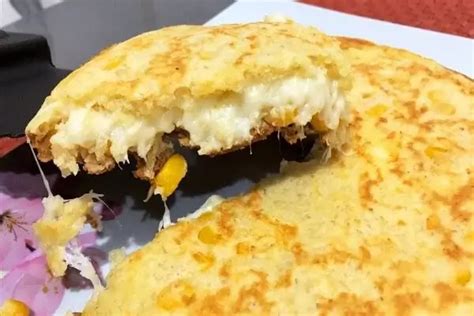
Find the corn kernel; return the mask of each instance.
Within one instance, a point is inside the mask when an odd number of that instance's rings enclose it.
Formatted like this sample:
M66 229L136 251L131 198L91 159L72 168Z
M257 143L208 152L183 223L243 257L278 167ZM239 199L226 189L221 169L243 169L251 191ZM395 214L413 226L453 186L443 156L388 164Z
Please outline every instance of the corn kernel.
M198 217L201 221L207 221L211 220L214 216L215 215L211 212L207 212L202 214Z
M432 230L434 230L440 227L440 220L438 216L433 214L426 219L426 225L427 229Z
M124 58L123 56L119 56L114 58L113 58L107 62L107 63L104 67L105 70L111 70L116 68L123 62Z
M194 300L195 296L194 290L192 286L187 282L180 280L178 280L161 290L157 297L157 306L165 310L171 311L188 306Z
M456 275L456 283L462 286L464 286L470 282L472 276L470 271L468 270L463 270Z
M367 110L367 114L372 117L377 118L384 114L386 112L388 108L387 106L382 104L377 104L379 105L376 105Z
M447 103L439 102L441 103L434 103L433 106L434 110L442 114L447 115L453 115L456 111L455 107Z
M209 268L213 265L215 261L215 257L211 254L206 254L201 252L197 252L192 255L193 258L202 265L202 269L205 270Z
M162 168L156 176L154 180L154 185L163 198L166 198L172 194L176 189L181 180L183 179L187 171L187 164L183 156L178 154L174 154L167 160Z
M239 242L236 246L236 253L242 255L249 254L250 252L250 247L247 243L243 242Z
M428 146L424 151L427 156L431 158L433 158L439 155L447 152L447 149L441 147L433 146Z
M198 239L202 242L206 244L216 244L219 240L219 235L215 233L215 232L211 227L207 226L206 226L200 230L198 234Z
M427 95L428 99L433 102L438 102L443 99L441 98L443 97L441 92L437 90L432 90L427 93Z
M207 60L212 59L215 54L211 52L207 51L201 51L200 50L199 55L202 59Z
M28 307L23 303L19 301L11 299L9 299L4 302L2 306L0 306L0 315L13 316L26 316L30 315L30 312Z
M474 231L469 231L471 232L466 233L465 238L466 241L469 242L474 242Z
M177 309L181 307L181 302L177 299L171 296L171 294L164 294L160 293L157 300L157 305L161 308L165 310L170 311Z
M432 102L432 106L434 110L442 114L447 115L451 115L455 113L456 111L455 107L450 104L446 103L444 95L440 91L436 90L433 90L427 93L428 99Z

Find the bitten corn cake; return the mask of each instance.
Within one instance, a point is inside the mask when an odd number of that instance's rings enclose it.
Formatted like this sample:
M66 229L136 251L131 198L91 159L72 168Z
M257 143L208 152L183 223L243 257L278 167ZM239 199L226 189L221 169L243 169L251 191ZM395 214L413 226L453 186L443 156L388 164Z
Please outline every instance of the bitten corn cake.
M344 132L348 113L343 93L349 86L349 65L345 62L337 41L311 27L303 26L288 20L283 22L268 22L214 26L176 26L146 33L108 48L71 74L56 87L26 128L26 132L42 161L53 160L65 176L78 173L80 164L90 173L103 173L121 162L128 162L130 153L138 158L137 176L151 181L172 153L171 145L163 139L164 135L176 132L184 145L198 148L199 154L214 155L247 145L279 129L291 141L305 137L304 126L322 134L330 148L339 148L346 141Z
M152 242L120 262L108 276L106 290L96 293L85 309L84 315L383 315L471 315L474 308L474 85L472 80L450 71L431 61L402 50L376 45L360 40L341 38L341 44L357 78L347 98L352 110L351 145L352 154L334 156L326 166L315 161L287 164L280 175L266 180L246 195L225 201L195 219L183 220L159 233Z

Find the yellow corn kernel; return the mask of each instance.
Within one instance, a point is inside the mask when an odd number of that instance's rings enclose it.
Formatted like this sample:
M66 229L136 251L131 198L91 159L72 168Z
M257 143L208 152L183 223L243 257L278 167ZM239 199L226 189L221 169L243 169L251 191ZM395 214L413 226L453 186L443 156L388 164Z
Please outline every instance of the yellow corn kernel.
M23 303L19 301L11 299L9 299L4 302L2 306L0 306L0 315L11 316L26 316L30 315L30 312L28 307Z
M202 265L202 269L205 270L209 268L213 265L215 261L215 257L211 254L207 254L200 252L196 252L198 253L193 253L192 257L198 262Z
M445 115L450 115L455 114L456 110L454 106L450 104L445 102L446 98L444 97L443 93L437 90L433 90L427 93L427 95L429 100L431 101L433 109L438 112Z
M455 107L447 103L441 102L439 103L434 103L433 106L434 110L444 115L453 115L456 111Z
M328 131L328 129L324 122L317 116L319 115L315 115L311 120L311 122L310 123L314 130L318 132L324 132Z
M441 227L441 223L439 218L437 215L433 214L429 216L428 216L426 220L426 228L429 230L433 230L437 229Z
M468 232L465 236L465 240L468 242L474 242L474 231L472 231Z
M239 242L236 246L236 253L240 255L250 254L250 248L249 244L248 244L244 242Z
M111 70L117 68L124 60L124 56L120 56L110 59L104 67L105 70Z
M380 117L382 115L386 112L388 108L387 106L382 104L378 104L378 105L373 106L369 109L368 109L366 113L370 116L376 118Z
M456 274L456 283L459 285L464 286L470 282L472 276L470 271L466 269Z
M433 158L447 152L447 149L441 147L433 146L428 146L424 151L427 156L431 158Z
M207 212L202 214L198 217L199 219L199 220L203 221L207 221L211 220L214 216L215 215L211 212Z
M432 90L427 93L427 95L428 99L433 102L438 102L442 100L443 98L443 96L441 92L437 90Z
M179 154L174 154L166 161L162 168L156 176L154 180L154 185L157 190L162 196L164 198L166 198L172 194L176 189L181 180L183 179L187 171L187 164L183 156Z
M205 60L207 60L212 59L215 54L209 51L200 51L199 53L199 57Z
M198 235L198 239L202 242L206 244L216 244L219 240L219 235L209 226L205 226L199 231Z
M182 280L178 280L162 289L157 297L157 306L165 310L171 311L188 306L194 300L195 296L194 290L191 284L187 282Z

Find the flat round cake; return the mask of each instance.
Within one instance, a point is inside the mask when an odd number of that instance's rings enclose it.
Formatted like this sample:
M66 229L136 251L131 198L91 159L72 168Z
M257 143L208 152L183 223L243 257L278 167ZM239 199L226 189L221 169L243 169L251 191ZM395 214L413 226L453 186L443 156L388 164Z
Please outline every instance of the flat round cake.
M474 84L472 80L447 69L432 61L406 51L378 45L356 39L340 38L340 44L352 66L353 85L347 97L351 110L351 144L348 153L335 155L326 165L316 159L302 163L286 163L279 175L265 180L245 195L224 201L198 217L185 219L158 233L154 240L117 264L108 277L106 289L95 294L82 315L427 315L472 315L474 303Z

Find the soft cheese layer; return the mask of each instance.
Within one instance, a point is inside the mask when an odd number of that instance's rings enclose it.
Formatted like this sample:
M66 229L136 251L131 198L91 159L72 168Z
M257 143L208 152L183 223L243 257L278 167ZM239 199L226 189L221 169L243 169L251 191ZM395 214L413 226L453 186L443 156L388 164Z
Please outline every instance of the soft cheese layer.
M137 116L133 113L117 112L108 112L98 109L93 106L72 107L68 112L66 119L56 126L56 131L50 139L52 155L56 165L60 167L64 175L78 173L77 157L80 150L85 150L94 154L99 161L106 156L112 156L116 163L128 161L128 153L132 151L137 153L141 158L146 159L148 153L157 139L179 127L189 132L191 145L198 146L200 154L215 153L252 140L254 132L258 133L258 128L265 122L275 127L284 127L290 124L306 125L316 114L328 129L336 129L341 118L347 114L345 101L338 89L338 83L330 79L322 69L315 69L312 77L304 77L293 76L267 83L255 83L247 86L239 92L230 92L197 99L183 96L176 107L155 112L145 118ZM29 130L40 125L43 118L48 115L39 115L30 123ZM55 104L43 109L46 113L54 110Z

